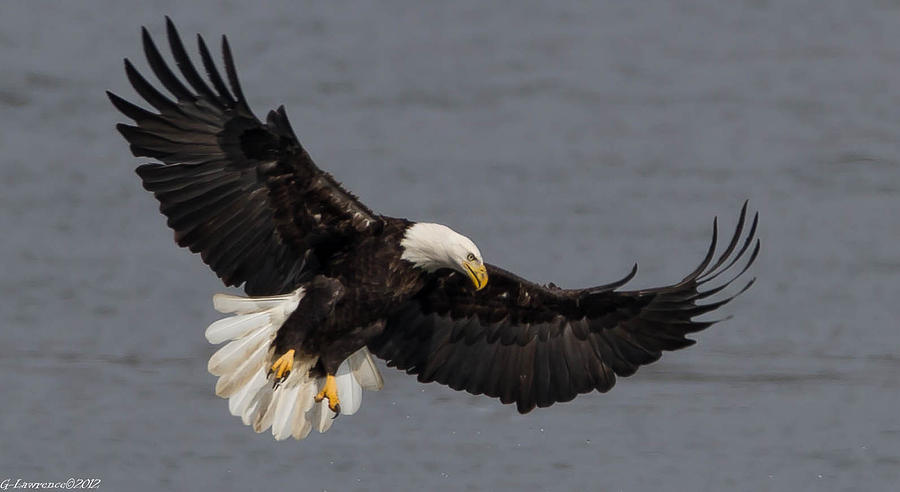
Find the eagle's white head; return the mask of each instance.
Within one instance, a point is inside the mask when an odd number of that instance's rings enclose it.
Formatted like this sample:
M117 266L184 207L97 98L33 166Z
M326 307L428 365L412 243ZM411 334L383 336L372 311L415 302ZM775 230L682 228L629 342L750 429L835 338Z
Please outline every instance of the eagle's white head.
M476 245L468 238L441 224L429 223L416 223L408 228L401 242L403 250L401 258L411 262L416 266L430 272L445 268L453 269L462 273L469 277L477 290L484 288L488 281L488 275L480 252Z

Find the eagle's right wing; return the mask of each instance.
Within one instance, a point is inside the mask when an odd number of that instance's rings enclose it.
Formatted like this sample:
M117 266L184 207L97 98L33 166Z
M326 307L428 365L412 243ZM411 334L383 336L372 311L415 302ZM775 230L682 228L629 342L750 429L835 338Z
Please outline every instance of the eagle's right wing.
M315 270L331 251L359 235L380 230L383 220L316 166L293 133L283 107L269 113L265 124L253 115L241 91L228 42L223 36L222 48L229 89L219 73L202 38L198 36L199 50L211 87L202 78L191 61L171 20L167 18L168 39L177 66L190 87L185 86L168 67L145 28L142 32L144 50L152 71L176 101L157 91L126 59L124 68L133 87L158 113L150 112L108 92L111 101L123 114L135 121L135 125L118 124L118 129L130 144L133 155L155 158L163 163L145 164L136 169L146 189L156 196L179 245L201 254L202 258L227 285L238 286L246 281L245 290L249 295L271 295L289 291Z
M758 255L757 215L742 242L746 215L746 202L732 240L715 262L716 229L707 255L699 267L675 285L629 292L616 290L633 277L635 270L618 282L587 289L564 289L536 284L488 264L489 282L484 289L475 292L468 279L457 273L436 273L431 284L390 317L382 334L368 344L370 351L392 366L418 376L420 382L436 381L457 390L499 398L503 403L516 403L520 413L570 400L580 393L611 390L617 377L634 375L638 367L659 360L663 351L681 349L695 342L685 336L710 326L714 322L693 319L724 305L752 284L752 279L737 294L712 302L703 301L724 289L748 269ZM711 284L747 255L743 267L729 279Z

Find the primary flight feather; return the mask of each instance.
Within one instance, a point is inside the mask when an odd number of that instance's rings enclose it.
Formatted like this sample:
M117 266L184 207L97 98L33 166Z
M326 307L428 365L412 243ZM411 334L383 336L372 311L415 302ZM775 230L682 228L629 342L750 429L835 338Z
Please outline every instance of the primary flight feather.
M756 214L748 226L745 202L734 234L722 253L716 256L717 230L714 222L712 242L702 263L681 281L666 287L633 291L617 290L633 277L636 268L622 280L598 287L571 290L535 284L485 262L475 243L444 225L417 222L375 214L312 161L292 130L283 107L268 113L265 123L255 117L242 94L228 41L222 37L223 78L203 38L196 37L205 78L192 62L174 26L167 17L167 38L180 78L165 61L146 29L142 31L144 51L152 72L170 95L162 94L126 60L125 73L136 91L156 112L150 111L109 93L113 105L135 123L117 125L135 155L160 161L136 168L145 188L156 196L179 245L198 253L227 286L242 286L249 297L216 294L213 304L218 311L233 314L210 325L205 335L212 344L228 342L210 358L208 370L219 377L215 393L229 399L229 410L258 432L271 429L276 439L305 438L313 428L324 433L337 413L352 414L359 409L363 389L378 390L384 384L371 354L427 383L431 381L516 404L520 413L570 400L580 393L609 391L618 376L630 376L641 366L658 360L663 351L683 348L695 342L685 337L714 323L694 319L723 305L752 284L751 279L736 294L714 301L699 302L722 291L749 268L759 252ZM720 275L737 269L728 279Z

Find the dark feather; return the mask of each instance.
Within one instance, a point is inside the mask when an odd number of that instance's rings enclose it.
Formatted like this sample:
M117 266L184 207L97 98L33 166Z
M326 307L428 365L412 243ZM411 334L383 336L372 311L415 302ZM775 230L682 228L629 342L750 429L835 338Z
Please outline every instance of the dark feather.
M615 291L635 275L636 267L622 280L593 288L569 290L535 284L488 264L489 282L486 288L474 294L457 274L437 274L436 280L388 320L384 332L369 343L369 349L392 365L397 364L426 381L435 381L456 388L497 397L504 403L515 402L520 413L570 400L578 394L597 390L604 393L613 387L616 376L629 377L641 366L659 360L663 351L677 350L696 343L685 336L711 326L716 321L701 321L694 318L722 307L752 284L752 280L735 294L710 302L698 303L722 292L746 272L758 255L757 214L748 231L745 225L748 204L744 204L734 233L717 258L718 221L714 221L710 246L698 267L674 285L636 291ZM745 257L751 244L755 244L744 264L729 280L703 290L699 288L728 270ZM433 337L439 337L440 349L432 350ZM419 336L410 338L408 330L414 330Z
M217 97L205 82L197 71L185 49L180 37L171 19L167 15L166 20L167 35L171 51L182 74L188 82L201 97L211 101L218 101Z
M198 36L198 46L209 84L204 80L191 61L171 20L166 18L167 38L176 64L187 85L170 69L148 31L142 28L143 49L152 72L175 100L163 94L144 78L129 61L125 60L126 75L137 93L160 113L153 113L110 93L111 103L136 124L117 126L136 156L155 158L165 163L140 166L137 171L147 190L153 192L174 231L177 243L201 254L203 259L227 285L242 285L250 295L280 294L315 274L320 261L309 261L310 257L327 258L382 227L382 220L315 165L294 134L282 107L270 113L267 123L260 122L251 112L241 89L231 49L223 36L222 52L229 88L218 71L203 39ZM315 198L316 207L308 207L307 198Z

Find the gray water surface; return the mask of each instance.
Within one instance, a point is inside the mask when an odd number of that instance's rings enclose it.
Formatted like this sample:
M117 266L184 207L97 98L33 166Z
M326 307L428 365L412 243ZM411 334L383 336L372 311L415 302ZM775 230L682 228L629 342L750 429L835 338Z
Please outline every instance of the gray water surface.
M900 470L900 4L888 1L746 2L524 2L514 5L469 1L433 3L369 2L270 2L246 9L237 2L4 2L0 8L0 443L0 480L63 481L70 477L101 478L101 490L807 490L895 490ZM153 198L141 190L128 148L112 126L122 120L104 97L107 88L136 101L122 70L123 56L145 69L138 29L143 24L162 41L164 13L173 16L192 48L194 33L229 35L249 102L258 114L285 103L295 129L318 163L380 213L445 223L474 239L487 260L538 281L574 287L610 282L640 263L635 289L677 281L703 257L715 214L727 231L745 198L760 212L763 251L753 271L759 282L723 312L735 317L699 334L697 346L665 356L604 395L592 394L523 416L491 399L455 392L384 367L385 389L365 396L361 412L340 418L327 434L279 443L240 424L214 394L203 330L216 318L210 296L224 289L197 257L176 247Z

